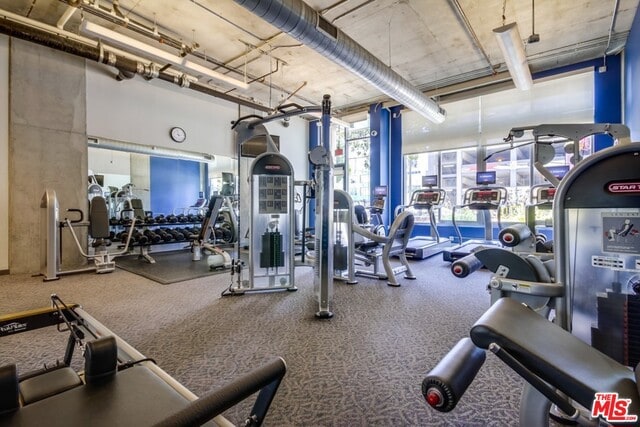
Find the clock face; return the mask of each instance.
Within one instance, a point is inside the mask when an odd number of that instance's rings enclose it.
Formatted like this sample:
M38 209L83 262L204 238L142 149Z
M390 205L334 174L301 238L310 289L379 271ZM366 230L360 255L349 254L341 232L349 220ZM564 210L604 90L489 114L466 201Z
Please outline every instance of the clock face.
M181 142L185 141L186 137L186 133L182 128L178 127L172 127L170 131L170 135L173 140L177 142Z

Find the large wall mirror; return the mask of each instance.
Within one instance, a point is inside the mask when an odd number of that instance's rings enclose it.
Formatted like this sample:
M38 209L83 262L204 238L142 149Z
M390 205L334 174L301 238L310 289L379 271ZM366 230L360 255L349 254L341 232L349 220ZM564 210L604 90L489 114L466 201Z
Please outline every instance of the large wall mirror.
M207 200L213 194L234 194L237 171L237 161L231 157L201 155L165 149L155 155L153 147L143 147L130 144L110 144L90 139L88 151L88 167L91 179L101 186L104 193L109 197L111 216L118 216L118 202L115 196L127 192L132 196L141 199L145 210L152 212L154 216L162 214L167 215L179 212L190 206L194 206L201 199ZM144 149L151 152L145 154Z

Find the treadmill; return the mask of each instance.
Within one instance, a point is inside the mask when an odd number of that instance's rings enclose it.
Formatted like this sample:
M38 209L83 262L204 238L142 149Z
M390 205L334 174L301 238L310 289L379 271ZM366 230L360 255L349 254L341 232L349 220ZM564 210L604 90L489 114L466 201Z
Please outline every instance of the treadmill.
M435 210L440 209L444 202L446 194L444 190L437 187L437 175L428 175L422 177L422 188L413 192L410 199L410 204L404 208L416 210L427 210L429 214L430 230L430 236L417 236L410 239L405 250L407 258L422 260L440 253L452 244L450 239L441 237L438 231L435 218Z
M452 247L443 251L443 260L451 262L464 257L480 249L491 247L502 247L499 241L493 240L493 226L491 218L491 210L496 210L499 229L503 228L500 221L501 208L507 199L507 190L505 187L495 186L496 180L496 175L495 171L476 172L476 187L469 188L465 191L462 205L454 206L453 210L452 219L453 225L459 240L460 244ZM463 243L462 235L456 221L456 210L466 208L482 212L484 221L484 239L480 240L469 240Z

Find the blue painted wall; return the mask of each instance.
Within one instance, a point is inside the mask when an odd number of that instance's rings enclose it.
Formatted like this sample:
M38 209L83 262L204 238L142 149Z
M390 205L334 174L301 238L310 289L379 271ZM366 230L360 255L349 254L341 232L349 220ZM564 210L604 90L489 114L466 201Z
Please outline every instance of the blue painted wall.
M309 152L314 148L319 145L321 145L321 139L320 132L321 128L319 119L309 122L309 127L308 150ZM315 228L315 200L313 200L309 203L307 203L307 228ZM313 180L315 171L314 170L314 166L309 162L308 172L308 176L309 180Z
M402 121L401 114L402 106L395 106L390 109L390 121L389 160L390 167L389 184L389 205L395 209L396 206L403 204L403 191L404 175L403 168L404 166L402 152Z
M390 114L388 109L383 108L381 104L375 104L370 106L369 112L370 130L370 200L373 199L373 189L377 186L389 186L389 181L391 167L389 151L390 149ZM395 206L391 205L389 197L387 202L385 210L382 215L384 224L388 226L391 222L391 217ZM403 169L393 169L394 173Z
M192 205L197 200L200 189L200 163L193 161L174 159L155 157L150 157L150 188L152 188L150 200L151 207L150 208L154 215L163 214L165 215L173 213L174 209L187 207Z
M606 71L602 71L597 68L594 72L594 123L622 123L622 90L621 67L621 55L607 57L606 62ZM594 139L594 150L597 151L612 146L613 142L611 138L605 135L596 135Z
M625 124L630 128L632 141L636 142L640 141L640 41L640 9L638 9L635 16L627 42L625 50L625 65L624 69L625 81L624 101L625 109Z

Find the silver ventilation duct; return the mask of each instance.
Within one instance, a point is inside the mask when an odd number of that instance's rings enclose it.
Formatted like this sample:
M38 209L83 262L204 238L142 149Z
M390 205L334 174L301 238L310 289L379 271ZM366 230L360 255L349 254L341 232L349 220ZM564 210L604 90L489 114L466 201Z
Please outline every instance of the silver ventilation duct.
M437 123L443 122L445 118L445 111L435 102L420 91L340 30L325 19L316 11L301 0L234 0L234 1L309 47L359 76L390 97L428 119Z

